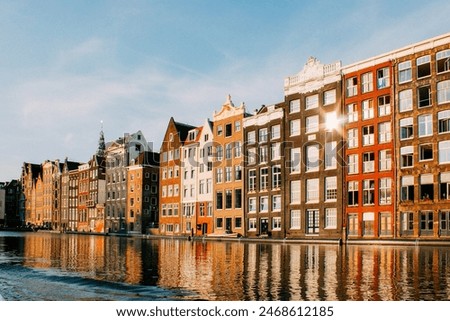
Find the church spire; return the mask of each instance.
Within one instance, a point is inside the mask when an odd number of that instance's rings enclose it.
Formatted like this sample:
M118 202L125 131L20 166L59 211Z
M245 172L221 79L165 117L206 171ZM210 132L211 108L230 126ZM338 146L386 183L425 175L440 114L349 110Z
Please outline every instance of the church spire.
M105 149L106 149L104 136L103 127L103 121L101 121L101 128L99 140L98 147L96 154L96 155L100 157L104 157L105 155Z

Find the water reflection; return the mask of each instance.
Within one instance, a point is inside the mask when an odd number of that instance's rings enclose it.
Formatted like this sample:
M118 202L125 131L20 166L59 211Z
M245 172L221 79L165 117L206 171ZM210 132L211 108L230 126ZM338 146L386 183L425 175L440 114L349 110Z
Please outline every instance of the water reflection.
M145 286L156 286L182 292L184 299L230 300L448 300L450 296L450 267L449 258L450 248L444 247L340 246L331 245L267 244L228 242L193 242L171 239L149 240L142 239L78 235L59 235L40 233L0 235L0 264L19 264L27 268L48 270L64 275L72 274L88 279Z

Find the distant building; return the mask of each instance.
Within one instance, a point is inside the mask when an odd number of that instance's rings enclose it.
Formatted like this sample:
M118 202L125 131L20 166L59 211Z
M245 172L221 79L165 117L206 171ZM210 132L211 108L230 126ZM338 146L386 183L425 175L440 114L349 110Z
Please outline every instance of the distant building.
M150 151L150 147L141 131L131 134L124 134L124 136L106 145L105 153L106 157L106 205L105 232L126 232L126 222L125 220L127 196L127 169L132 160L136 159L142 152Z
M128 233L146 234L149 228L156 227L158 222L157 212L158 206L158 190L159 168L159 154L152 152L143 152L128 166L127 187L127 206L125 219L126 229Z
M182 164L180 154L190 131L196 127L189 125L176 122L171 116L166 130L160 150L160 171L159 184L160 188L159 192L160 200L159 232L163 235L178 235L185 234L184 227L182 227L182 219L180 215L181 201L180 187L182 186L181 170Z
M78 225L78 179L79 175L78 172L78 168L81 164L77 162L71 162L66 159L64 162L61 177L61 199L60 203L61 207L60 213L61 211L60 231L77 231Z

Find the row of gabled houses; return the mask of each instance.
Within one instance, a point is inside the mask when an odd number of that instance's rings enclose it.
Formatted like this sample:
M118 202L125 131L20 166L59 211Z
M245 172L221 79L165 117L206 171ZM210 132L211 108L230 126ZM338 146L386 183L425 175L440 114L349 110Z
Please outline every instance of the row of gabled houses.
M444 239L450 236L450 34L446 34L346 66L339 62L324 64L311 56L299 73L286 78L284 84L284 100L249 113L244 103L236 107L229 96L212 117L192 126L170 118L159 153L152 152L141 132L124 137L105 146L101 135L98 151L87 164L46 162L40 165L24 164L22 178L25 194L25 216L27 222L62 230L139 233L143 232L174 236L243 236L253 238L332 240L363 239Z

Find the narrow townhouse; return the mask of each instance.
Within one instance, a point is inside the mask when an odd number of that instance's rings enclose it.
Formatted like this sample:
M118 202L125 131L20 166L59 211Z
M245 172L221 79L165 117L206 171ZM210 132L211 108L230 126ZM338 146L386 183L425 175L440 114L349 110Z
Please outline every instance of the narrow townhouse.
M342 201L343 197L342 192L343 181L342 160L343 155L341 97L341 62L323 65L316 58L310 57L302 70L298 74L286 78L284 88L286 114L285 138L286 146L284 150L286 159L285 183L286 199L284 210L288 218L289 227L286 232L286 238L300 238L338 240L342 238L342 217L343 210Z
M187 137L184 144L181 149L181 158L182 162L181 171L181 212L182 210L181 220L182 234L193 236L196 234L197 219L199 211L198 194L199 196L199 181L198 177L199 173L199 142L202 132L202 127L199 127L189 130ZM168 193L170 196L171 192L169 189Z
M345 125L343 134L346 142L345 157L346 165L345 169L344 202L345 213L344 224L348 238L390 238L394 237L395 215L395 179L394 142L393 132L394 126L393 109L391 103L392 99L392 67L389 55L382 55L347 66L342 70L344 79L344 103Z
M150 151L150 147L141 131L140 130L132 134L126 133L121 137L116 140L106 144L105 155L106 153L106 207L105 232L123 233L127 233L126 218L127 194L127 168L132 160L139 156L140 152Z
M242 152L244 136L243 135L243 120L247 115L245 111L245 107L243 103L238 107L235 107L230 96L228 96L220 111L214 113L213 119L214 125L214 146L213 151L215 159L213 165L215 178L213 183L214 197L214 234L221 235L229 234L238 235L245 235L243 201L243 191L244 183L242 172L243 171L244 159Z
M66 158L63 164L61 175L61 202L61 214L60 229L62 232L75 230L70 223L70 219L74 212L77 212L77 193L74 193L74 190L78 190L78 180L76 180L76 187L75 189L73 175L78 178L78 168L81 164L77 162L71 162Z
M214 229L213 210L213 159L213 139L214 129L213 124L208 118L203 124L201 133L198 139L199 145L199 151L197 160L198 168L198 207L197 218L196 235L207 235L213 233Z
M158 207L158 190L159 168L159 154L154 152L143 152L128 166L127 177L127 192L126 227L128 234L146 234L149 228L154 227L157 222L156 211Z
M284 173L285 169L284 162L284 109L282 105L272 105L261 107L254 115L244 118L243 123L245 142L245 174L246 182L244 191L245 199L245 212L247 225L246 230L246 237L263 237L284 238L286 234L286 217L284 209L285 196L284 189Z
M189 131L196 127L189 125L177 122L171 116L166 130L160 150L160 157L159 200L160 203L159 230L160 235L183 235L185 228L182 224L182 216L180 212L181 204L181 195L182 191L180 189L182 185L181 169L182 165L181 159L181 155L182 148L188 136Z
M402 238L438 239L450 237L450 100L450 34L446 34L399 49L392 53L394 66L395 88L394 92L396 105L395 114L395 122L396 130L395 137L398 174L397 179L398 196L397 221L397 235Z
M24 215L24 223L27 225L36 225L37 221L36 212L36 201L35 203L36 185L37 179L40 174L42 169L40 164L36 164L28 163L24 162L22 166L21 179L22 191L24 195L25 201L24 208L25 206Z

